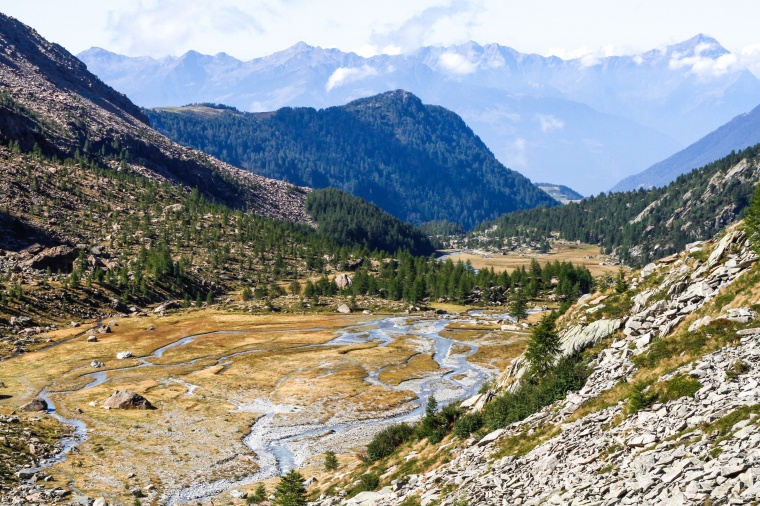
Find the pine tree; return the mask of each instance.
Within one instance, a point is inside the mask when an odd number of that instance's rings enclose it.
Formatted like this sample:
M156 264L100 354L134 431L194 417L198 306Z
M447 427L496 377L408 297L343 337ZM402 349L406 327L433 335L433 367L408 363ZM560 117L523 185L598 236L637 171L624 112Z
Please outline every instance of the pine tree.
M755 190L745 215L744 222L744 229L748 236L753 247L756 251L760 252L760 185Z
M555 326L556 315L552 313L546 315L542 318L537 326L533 328L531 338L525 352L525 356L530 366L530 373L536 375L540 378L546 374L553 364L556 356L561 350L560 339L556 331Z
M274 492L274 499L273 504L277 506L306 506L306 494L303 477L296 469L291 469L288 473L281 478Z
M509 315L513 317L518 322L523 319L527 318L527 306L526 302L524 298L521 294L517 294L512 300L509 307Z
M324 465L326 471L332 471L338 469L338 461L335 452L331 451L327 451L325 455L325 461Z

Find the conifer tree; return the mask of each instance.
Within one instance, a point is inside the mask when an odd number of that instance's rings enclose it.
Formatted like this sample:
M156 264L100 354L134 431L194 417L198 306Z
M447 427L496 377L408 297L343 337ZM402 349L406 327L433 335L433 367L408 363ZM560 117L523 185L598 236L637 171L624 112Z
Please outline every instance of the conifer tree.
M303 477L296 469L291 469L288 473L281 478L274 492L274 499L273 504L277 506L306 506L306 494Z
M542 318L537 326L533 328L531 338L525 352L525 356L530 366L530 373L542 378L553 364L556 356L561 350L560 339L555 329L556 314L551 313L546 315Z

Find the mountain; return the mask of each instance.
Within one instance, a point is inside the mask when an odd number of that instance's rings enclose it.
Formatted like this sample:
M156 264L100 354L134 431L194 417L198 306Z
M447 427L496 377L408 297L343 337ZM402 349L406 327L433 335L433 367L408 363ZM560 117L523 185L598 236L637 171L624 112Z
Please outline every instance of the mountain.
M473 234L479 240L498 248L515 237L526 237L536 240L543 240L557 232L563 239L600 245L608 253L616 253L625 263L642 265L682 250L689 243L709 239L739 217L748 206L760 176L760 143L681 176L666 186L652 189L604 194L556 208L543 208L506 214L492 221L481 224Z
M456 114L441 107L427 105L410 93L399 90L351 102L344 106L316 110L311 108L284 108L272 113L244 113L225 107L198 106L145 110L153 126L176 141L204 151L229 163L267 177L281 179L297 185L321 188L330 186L339 188L374 203L402 220L418 223L436 220L449 220L468 228L506 212L540 206L551 206L557 203L518 173L504 167Z
M535 183L536 186L547 193L553 198L561 203L566 204L572 201L578 201L584 198L582 195L568 187L563 185L559 185L548 183Z
M393 89L404 89L420 97L424 102L443 106L459 114L503 163L532 179L569 185L587 195L606 190L626 176L639 172L684 147L760 102L760 81L747 70L732 68L721 72L721 64L729 54L716 40L700 34L682 43L632 56L588 57L568 60L523 53L494 43L482 46L473 42L449 47L427 47L402 55L379 55L369 58L301 43L273 55L244 62L223 53L211 56L190 52L179 57L151 58L130 58L94 48L78 55L94 73L144 107L172 106L200 102L225 103L246 111L270 111L286 106L330 107Z
M325 262L367 254L368 250L407 249L414 254L429 256L435 249L423 233L367 203L346 194L310 195L311 189L251 174L198 151L178 145L151 128L143 112L126 98L89 73L79 60L13 18L0 16L0 271L15 273L0 280L0 328L10 327L17 318L29 318L31 322L67 321L138 308L167 298L201 302L244 287L259 289L304 275L318 277L325 273ZM327 212L315 205L306 210L308 200L326 204ZM331 210L338 204L345 211L337 216ZM8 341L0 343L1 355Z
M611 192L627 191L639 188L648 188L666 185L681 175L701 166L725 156L733 151L743 150L760 142L760 105L747 113L739 115L724 125L684 149L638 174L626 178L611 188Z

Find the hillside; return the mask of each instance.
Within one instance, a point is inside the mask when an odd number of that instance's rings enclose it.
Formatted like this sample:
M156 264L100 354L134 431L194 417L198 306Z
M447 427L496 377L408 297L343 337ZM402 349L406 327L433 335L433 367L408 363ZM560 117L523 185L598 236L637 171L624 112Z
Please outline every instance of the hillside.
M480 222L514 210L557 204L554 200L536 188L521 174L505 168L457 115L441 107L426 105L412 94L397 90L336 107L319 110L307 108L284 108L272 113L261 114L243 113L226 108L192 107L145 110L153 126L176 141L200 149L229 163L261 175L284 180L297 185L319 188L333 186L365 199L405 221L416 223L446 219L470 229Z
M758 103L760 80L739 64L719 74L706 71L736 57L711 37L700 34L682 42L637 54L604 57L591 55L570 59L521 52L518 48L471 42L445 47L424 47L397 55L379 55L365 58L354 53L300 43L271 55L243 62L227 54L205 55L194 51L162 58L128 57L93 48L78 55L94 73L145 108L205 102L230 104L244 111L270 111L285 107L327 107L340 105L361 97L399 88L412 92L426 103L438 104L459 114L504 165L520 172L534 181L549 181L569 186L588 196L608 189L620 180L670 156Z
M94 317L115 312L137 312L144 306L169 299L197 305L245 287L250 290L325 272L325 258L335 261L370 250L411 248L412 253L426 255L433 251L430 241L412 227L366 203L350 200L346 207L361 209L362 222L351 222L351 237L313 228L325 218L305 210L308 189L251 174L193 150L179 146L150 128L140 109L87 72L80 61L14 19L2 16L0 20L1 45L0 66L0 279L0 327L18 332L22 327L40 329L49 324ZM330 216L331 227L345 230L349 212L340 217ZM2 354L14 346L24 350L24 340L2 341Z
M682 250L688 243L708 239L740 216L748 204L760 175L760 144L726 157L680 177L665 187L592 196L578 203L571 203L560 208L538 209L507 214L481 226L473 234L473 240L499 248L514 238L525 237L540 241L557 232L562 239L598 244L608 253L612 252L628 263L642 265Z
M684 149L638 174L627 177L611 188L611 192L629 191L641 188L648 188L664 186L675 180L679 176L727 155L734 151L739 151L760 143L760 105L749 112L738 116Z
M406 432L400 424L377 436L368 447L368 462L344 465L336 474L321 475L312 496L322 493L317 506L438 504L450 506L466 504L755 504L760 493L760 480L755 471L760 463L756 442L760 436L760 360L760 333L756 301L760 291L757 257L740 227L732 227L727 233L627 276L628 287L599 286L599 292L585 297L553 324L534 327L531 343L545 341L548 329L559 340L548 370L540 374L532 371L528 352L515 359L492 390L475 395L455 409L436 410ZM425 436L424 426L448 420L443 437ZM374 457L379 447L386 451Z

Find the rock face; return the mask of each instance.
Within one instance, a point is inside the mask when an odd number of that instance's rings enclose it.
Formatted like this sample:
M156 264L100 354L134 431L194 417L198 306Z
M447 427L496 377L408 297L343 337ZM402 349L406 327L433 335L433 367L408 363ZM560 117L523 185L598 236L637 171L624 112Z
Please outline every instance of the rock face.
M104 401L102 407L109 409L140 409L144 410L151 409L155 409L153 405L146 399L140 395L128 390L116 390L113 394Z
M65 245L61 245L45 249L36 255L31 259L20 263L21 267L43 270L49 269L54 272L59 270L65 272L71 271L72 267L72 262L78 257L79 251L73 248Z
M28 412L47 411L48 409L48 404L44 399L36 398L21 407L22 411Z
M336 276L334 281L337 287L342 290L346 289L352 285L353 277L347 274L343 273Z

